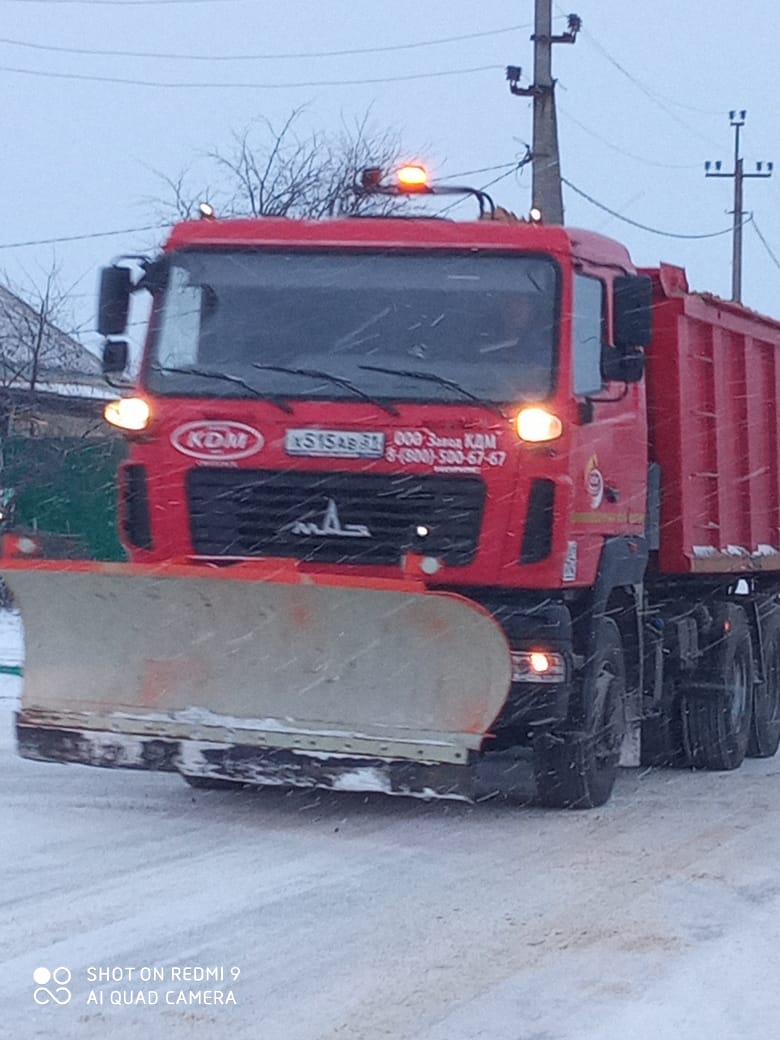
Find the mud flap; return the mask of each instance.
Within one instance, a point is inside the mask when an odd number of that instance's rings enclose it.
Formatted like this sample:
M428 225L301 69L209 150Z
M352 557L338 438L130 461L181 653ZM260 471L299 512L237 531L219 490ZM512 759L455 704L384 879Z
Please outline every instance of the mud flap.
M226 568L51 562L3 565L3 573L21 609L27 640L20 728L137 736L220 747L284 749L311 756L334 755L427 763L467 764L502 708L510 687L511 661L503 632L483 609L458 595L430 593L414 582L340 580L297 572L289 562L266 561Z

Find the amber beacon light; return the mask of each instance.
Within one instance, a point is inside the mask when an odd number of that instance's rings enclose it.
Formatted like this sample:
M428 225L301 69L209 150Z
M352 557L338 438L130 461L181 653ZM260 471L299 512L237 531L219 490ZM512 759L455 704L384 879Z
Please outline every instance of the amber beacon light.
M405 192L425 191L429 189L429 179L427 171L423 166L410 164L402 167L398 170L396 176L398 187Z

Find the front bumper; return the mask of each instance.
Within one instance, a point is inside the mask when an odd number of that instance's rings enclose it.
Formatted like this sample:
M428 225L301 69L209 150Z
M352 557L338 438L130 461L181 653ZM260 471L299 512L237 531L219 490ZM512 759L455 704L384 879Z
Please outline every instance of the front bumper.
M172 772L188 776L231 780L253 785L332 789L471 801L474 797L474 772L471 761L462 765L438 762L423 762L324 752L251 746L190 739L177 739L97 730L56 728L25 723L17 716L16 727L18 750L22 757L39 761L83 764L97 767Z

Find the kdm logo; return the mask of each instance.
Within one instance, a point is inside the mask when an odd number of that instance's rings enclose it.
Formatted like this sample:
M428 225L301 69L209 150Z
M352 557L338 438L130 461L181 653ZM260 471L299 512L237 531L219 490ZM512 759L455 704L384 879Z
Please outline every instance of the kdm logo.
M210 421L202 420L185 424L177 428L171 435L171 443L181 453L200 460L239 460L250 456L263 449L264 439L260 432L245 424L228 420L222 421Z

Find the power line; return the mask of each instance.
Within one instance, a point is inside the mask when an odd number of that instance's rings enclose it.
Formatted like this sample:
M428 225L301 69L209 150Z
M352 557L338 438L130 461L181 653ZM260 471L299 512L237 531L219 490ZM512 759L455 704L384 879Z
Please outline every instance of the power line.
M670 164L639 156L611 141L597 131L589 127L559 105L557 110L588 134L612 150L644 164L667 169L691 169L700 167L701 163L687 164Z
M465 177L488 172L492 172L498 170L505 170L509 168L514 169L518 167L518 161L499 164L492 166L450 174L443 175L440 180L450 180L457 178Z
M55 237L44 239L23 241L10 243L0 243L0 249L9 249L54 244L132 234L150 231L157 231L162 230L170 226L169 224L156 224L133 228L99 232L95 232Z
M502 65L485 65L476 67L391 76L343 80L332 80L284 83L208 82L166 82L120 77L103 76L77 73L63 73L6 66L0 66L0 71L36 77L107 83L154 88L183 89L213 89L217 88L240 89L284 89L320 87L354 86L407 81L471 74L488 71L504 70Z
M80 241L141 233L149 231L160 231L170 226L166 223L98 232L94 232L0 244L1 250ZM729 233L732 227L709 233L691 234L671 232L654 228L636 221L603 204L562 176L562 183L590 203L613 217L639 229L664 237L683 239L704 239L716 237ZM479 190L485 190L522 168L523 162L514 161L510 163L449 175L442 179L449 179L509 167L505 172L481 186ZM780 262L758 227L752 214L744 219L743 224L752 223L757 235L774 263L780 268ZM465 200L458 200L443 208L441 212L446 212Z
M0 250L56 244L140 233L151 231L160 231L169 227L171 223L165 223L131 228L127 228L109 231L94 232L48 238L7 243L0 243ZM517 161L448 175L441 179L448 180L474 174L509 168L509 174L518 167ZM496 182L491 180L490 184Z
M779 270L780 268L780 261L761 232L751 213L750 221L758 237L772 261Z
M671 97L660 92L656 91L655 96L661 100L675 107L701 115L714 116L722 116L722 110L709 109L705 109L699 106L692 105L681 102Z
M518 171L530 161L528 155L524 159L515 161L510 164L503 164L501 166L508 165L511 167L504 172L483 185L480 186L479 191L483 192L488 188L505 179L513 173ZM460 198L445 206L438 212L441 214L446 214L466 200L465 198ZM471 171L475 173L481 171ZM502 167L494 167L498 169ZM468 175L464 173L462 176Z
M159 52L92 49L51 45L0 37L0 43L35 50L50 52L94 56L203 61L233 61L288 60L339 57L391 52L443 45L503 34L531 28L531 24L521 24L466 34L401 44L322 51L247 54L237 55L199 54L176 52Z
M714 144L713 140L702 133L675 113L657 92L650 89L636 77L606 50L592 34L583 29L582 34L602 55L605 59L631 82L650 100L660 108L671 118L690 133L709 144Z
M717 237L732 232L732 227L709 233L691 234L673 232L657 229L628 218L597 200L562 176L561 181L577 194L598 208L608 213L612 216L632 226L647 232L664 237L679 239L705 239ZM747 223L752 219L748 217L743 223Z
M8 243L0 243L0 250L45 245L56 244L140 233L151 231L160 231L169 227L171 223L165 223L107 231L95 232ZM511 163L505 163L469 171L447 175L444 180L480 173L509 168L509 173L519 166L516 161ZM496 182L491 180L490 184Z
M720 111L705 109L683 103L674 98L670 98L656 90L652 92L649 87L623 67L588 30L580 27L580 31L596 48L600 50L604 57L641 90L654 100L659 99L680 108L706 115L722 115ZM564 17L564 13L560 4L556 3L555 5L560 17Z

